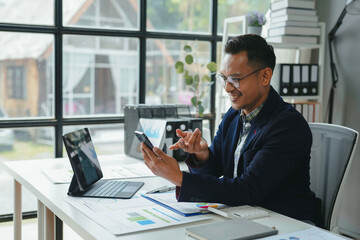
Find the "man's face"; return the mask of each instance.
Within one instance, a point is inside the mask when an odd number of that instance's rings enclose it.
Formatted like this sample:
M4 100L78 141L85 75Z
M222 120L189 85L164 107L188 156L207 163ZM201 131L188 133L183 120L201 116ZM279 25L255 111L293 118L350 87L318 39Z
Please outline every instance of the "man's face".
M269 90L269 81L264 81L264 77L263 77L265 69L260 70L252 74L251 73L259 69L257 68L255 69L247 65L248 61L247 52L243 51L233 55L226 54L221 65L220 72L223 76L227 77L231 76L238 79L242 79L239 82L239 87L236 87L227 81L224 88L230 97L230 100L233 108L237 110L243 109L246 115L264 102L267 97ZM244 78L244 76L248 76Z

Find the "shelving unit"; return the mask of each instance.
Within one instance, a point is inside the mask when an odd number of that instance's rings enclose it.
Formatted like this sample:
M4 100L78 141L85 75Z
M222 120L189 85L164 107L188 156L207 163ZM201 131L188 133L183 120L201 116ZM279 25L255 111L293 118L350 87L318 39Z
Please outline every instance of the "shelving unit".
M318 55L317 62L312 62L319 64L318 95L312 96L307 95L301 96L283 96L284 101L294 104L299 103L318 103L320 106L320 122L323 122L324 117L323 108L324 110L323 101L323 90L324 80L325 58L325 23L320 22L319 25L321 32L318 44L305 44L297 43L299 44L289 43L275 43L269 42L269 44L273 46L276 54L277 60L277 64L286 63L310 63L303 60L301 54L303 54L304 50L318 49ZM215 127L217 128L222 118L222 116L230 106L227 95L223 89L218 88L217 92L216 101L216 116ZM277 51L282 49L286 49L290 50L295 51L295 55L292 61L290 62L279 54L276 53ZM305 53L309 54L310 50Z
M319 39L319 44L300 44L278 43L274 43L268 42L273 46L275 50L280 49L292 49L296 51L295 61L290 63L295 63L295 64L302 63L310 63L308 62L301 62L301 52L305 50L318 49L318 58L316 63L319 65L318 95L311 96L307 95L301 96L283 96L284 101L295 104L298 103L307 103L305 102L318 103L320 106L320 121L321 123L324 117L323 114L323 92L324 80L325 58L325 23L320 22L319 25L321 32ZM289 62L282 61L281 56L277 55L277 63L289 63Z

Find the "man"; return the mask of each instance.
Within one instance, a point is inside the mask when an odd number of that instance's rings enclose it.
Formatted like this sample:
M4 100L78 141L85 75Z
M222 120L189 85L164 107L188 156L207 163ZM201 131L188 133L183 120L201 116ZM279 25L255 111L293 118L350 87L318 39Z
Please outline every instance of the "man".
M154 148L155 155L143 144L142 150L146 165L151 169L153 173L170 181L177 186L177 196L179 201L196 201L217 202L232 205L257 205L286 215L301 220L314 221L314 202L315 196L309 187L310 181L309 170L310 152L312 141L312 136L308 125L302 116L290 105L284 102L275 90L269 85L275 65L275 55L272 47L260 36L250 34L236 37L228 41L225 47L225 56L217 79L229 95L232 106L225 115L210 148L201 137L201 132L197 128L193 133L177 130L177 135L182 138L169 148L176 150L180 148L189 153L186 162L189 167L190 172L181 172L175 159L167 155L158 148Z

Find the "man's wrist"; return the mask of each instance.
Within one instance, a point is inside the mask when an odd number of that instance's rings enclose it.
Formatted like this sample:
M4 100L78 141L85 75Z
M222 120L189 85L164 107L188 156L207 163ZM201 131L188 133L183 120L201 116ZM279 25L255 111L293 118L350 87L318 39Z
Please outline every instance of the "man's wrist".
M194 153L195 160L198 162L204 162L208 160L209 156L209 151L207 147L207 150L202 152Z
M179 174L175 174L173 179L170 181L177 186L181 187L183 178L183 172L181 171L180 170Z

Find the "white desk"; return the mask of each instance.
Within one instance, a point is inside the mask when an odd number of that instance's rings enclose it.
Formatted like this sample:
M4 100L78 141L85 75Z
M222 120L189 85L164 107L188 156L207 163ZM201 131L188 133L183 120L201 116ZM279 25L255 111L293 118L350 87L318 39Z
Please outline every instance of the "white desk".
M164 228L138 232L119 236L115 236L82 213L64 200L64 195L66 197L69 184L52 184L40 170L47 169L68 168L70 165L68 158L56 159L34 160L4 162L5 169L14 179L15 184L14 217L14 239L21 239L21 186L23 186L33 193L38 200L38 233L39 239L54 239L54 218L55 214L59 218L76 232L84 239L131 239L135 240L150 239L158 240L165 239L185 239L185 228L191 226L218 221L222 221L226 219L216 215L212 215L210 220L192 223ZM302 222L274 212L270 212L270 217L261 218L254 221L271 227L275 226L280 233L292 232L308 228L312 226ZM110 165L127 164L140 161L140 160L130 158L123 155L118 155L114 156L105 156L99 157L102 166ZM138 192L144 192L163 185L171 184L164 179L157 177L140 178L146 183ZM184 168L183 162L180 168Z

